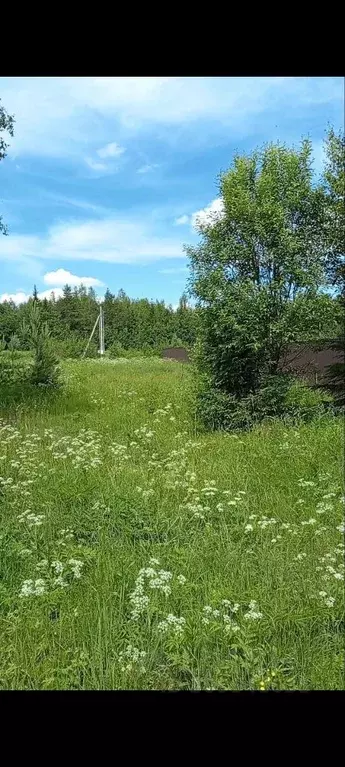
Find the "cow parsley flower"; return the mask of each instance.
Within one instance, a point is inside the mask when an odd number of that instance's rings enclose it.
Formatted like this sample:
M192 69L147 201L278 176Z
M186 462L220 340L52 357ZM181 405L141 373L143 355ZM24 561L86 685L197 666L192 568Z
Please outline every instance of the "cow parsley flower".
M80 579L81 577L81 570L84 565L84 563L80 560L74 559L70 559L68 562L71 568L73 574L76 579ZM60 565L62 564L60 563L55 563Z
M184 629L186 622L185 618L181 617L177 617L172 614L169 614L166 619L160 622L157 627L159 632L164 634L170 631L176 635L183 635Z
M245 613L243 617L247 620L257 620L262 618L263 614L259 611L257 609L257 602L253 599L249 604L249 608L248 612Z
M254 529L252 524L248 524L245 527L244 531L247 532L245 533L253 531L253 529Z
M46 584L44 579L37 579L35 580L29 579L24 581L21 588L20 597L25 597L33 595L40 595L44 593L46 589Z

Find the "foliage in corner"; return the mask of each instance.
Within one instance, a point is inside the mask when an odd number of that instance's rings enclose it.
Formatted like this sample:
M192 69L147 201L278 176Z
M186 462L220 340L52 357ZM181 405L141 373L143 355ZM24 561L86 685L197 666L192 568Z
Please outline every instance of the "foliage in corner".
M1 104L1 99L0 102L0 161L6 157L8 145L5 141L1 134L6 131L12 138L14 134L14 123L15 121L13 116L9 115L5 109ZM0 233L7 235L7 228L3 222L1 215L0 217Z

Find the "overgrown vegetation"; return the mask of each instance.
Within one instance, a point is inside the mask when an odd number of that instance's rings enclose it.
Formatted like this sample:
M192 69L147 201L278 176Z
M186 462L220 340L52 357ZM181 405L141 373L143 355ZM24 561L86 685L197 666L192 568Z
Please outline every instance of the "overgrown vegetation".
M2 520L0 539L0 689L29 689L290 690L342 689L344 661L343 507L342 423L325 415L297 428L277 423L241 435L211 434L197 435L191 411L191 367L157 360L63 362L65 386L54 398L2 410L0 463Z

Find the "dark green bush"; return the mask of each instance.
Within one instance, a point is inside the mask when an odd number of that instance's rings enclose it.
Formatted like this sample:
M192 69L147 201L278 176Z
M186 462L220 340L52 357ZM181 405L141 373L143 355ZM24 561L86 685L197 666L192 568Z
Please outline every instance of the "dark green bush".
M228 431L237 430L249 430L256 424L269 419L283 419L295 422L307 422L325 412L332 406L333 398L331 394L323 390L309 386L307 382L292 377L288 375L277 375L266 378L258 391L243 398L237 398L233 395L229 395L213 386L210 378L204 376L198 384L196 394L196 413L198 421L207 429Z
M18 352L16 358L8 351L0 353L0 385L12 386L29 381L32 364L32 358L31 354Z
M112 358L127 358L125 359L148 357L160 356L160 350L147 344L143 344L140 349L134 348L125 349L120 343L114 342L108 349L106 355Z
M105 354L111 358L118 358L125 357L125 350L120 343L116 342L115 342L109 346Z
M86 347L87 341L76 338L70 336L63 340L53 338L52 343L54 350L59 357L63 359L76 359L81 358ZM86 353L86 357L96 358L98 355L97 342L91 341Z

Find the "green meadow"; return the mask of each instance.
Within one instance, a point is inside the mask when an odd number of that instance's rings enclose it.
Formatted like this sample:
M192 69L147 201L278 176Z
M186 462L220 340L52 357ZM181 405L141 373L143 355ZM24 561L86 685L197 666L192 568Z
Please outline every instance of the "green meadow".
M299 690L342 689L344 685L344 537L343 422L331 415L298 427L273 422L247 433L201 433L193 418L192 366L156 359L64 361L65 387L56 395L38 394L36 399L19 398L10 406L3 401L0 412L0 689L191 690Z

